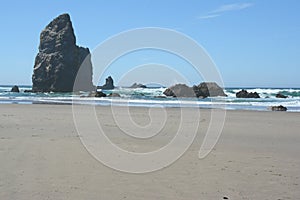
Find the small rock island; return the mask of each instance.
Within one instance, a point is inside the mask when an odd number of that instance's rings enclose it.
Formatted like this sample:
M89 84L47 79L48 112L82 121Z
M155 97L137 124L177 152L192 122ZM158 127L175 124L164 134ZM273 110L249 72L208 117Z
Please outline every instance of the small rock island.
M217 83L213 82L203 82L198 85L199 86L195 85L192 87L190 87L184 84L177 84L166 89L163 93L163 94L167 96L178 97L193 97L202 98L211 97L224 96L228 96L224 93L223 89Z
M106 79L105 84L101 86L97 86L97 89L107 90L111 90L115 88L114 83L114 82L111 76L108 76Z

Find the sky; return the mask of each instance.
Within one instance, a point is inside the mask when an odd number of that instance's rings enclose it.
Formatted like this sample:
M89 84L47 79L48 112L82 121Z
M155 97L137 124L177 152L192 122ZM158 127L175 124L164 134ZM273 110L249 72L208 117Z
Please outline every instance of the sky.
M137 28L150 27L165 28L175 30L191 38L203 47L215 64L223 80L225 87L300 87L300 0L265 0L239 1L235 0L217 1L187 0L183 1L167 0L115 0L97 1L88 0L84 1L50 0L37 1L29 0L23 1L9 0L3 1L1 3L0 14L1 34L0 41L1 45L0 52L0 85L31 85L31 78L33 71L34 59L38 51L39 39L39 34L50 21L62 13L70 13L78 45L88 47L92 51L109 38L122 32ZM127 85L134 82L151 82L151 78L156 79L165 79L164 75L175 76L174 74L162 71L153 73L158 66L167 66L163 69L173 68L178 75L188 80L192 84L197 84L201 82L201 77L195 75L190 64L170 53L154 50L146 50L139 52L134 52L123 56L111 65L103 76L99 78L100 83L104 81L106 75L112 75L116 83ZM150 63L155 63L152 70L147 70ZM137 72L137 76L131 76L128 72ZM137 65L143 67L137 69ZM181 81L180 78L174 80ZM124 77L128 77L125 81Z

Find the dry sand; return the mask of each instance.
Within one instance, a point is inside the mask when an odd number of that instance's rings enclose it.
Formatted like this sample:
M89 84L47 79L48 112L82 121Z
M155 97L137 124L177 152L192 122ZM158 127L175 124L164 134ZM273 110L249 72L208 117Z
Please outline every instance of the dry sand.
M170 166L155 172L143 174L129 174L110 169L102 164L91 156L82 144L77 134L73 120L72 107L67 105L0 105L0 200L18 199L35 200L54 199L52 200L67 199L73 200L82 199L103 199L107 200L126 199L188 199L192 200L201 199L222 199L226 197L230 199L300 199L300 113L265 112L243 111L227 111L226 122L221 136L213 151L203 160L198 159L198 151L210 120L210 110L201 110L201 116L200 127L195 141L186 153L180 159ZM173 108L166 109L171 120L162 131L158 138L151 138L151 142L131 140L124 136L115 124L109 107L97 107L97 115L110 139L120 147L134 151L148 151L164 145L172 136L167 135L178 128L179 109ZM148 108L130 108L132 119L138 123L146 125L149 121Z

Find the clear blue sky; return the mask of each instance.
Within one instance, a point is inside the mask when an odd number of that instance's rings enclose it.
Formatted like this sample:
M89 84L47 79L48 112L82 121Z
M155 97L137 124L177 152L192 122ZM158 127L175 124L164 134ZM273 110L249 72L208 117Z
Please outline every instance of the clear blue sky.
M31 84L31 77L33 69L33 65L39 42L39 35L42 29L55 17L65 12L70 13L78 44L92 49L109 37L125 30L143 27L160 27L174 29L183 33L194 39L206 49L218 67L226 86L296 87L300 87L300 1L296 0L264 0L242 1L233 0L229 1L213 1L187 0L183 1L165 0L123 0L89 1L51 0L35 1L29 0L23 1L7 0L1 2L0 15L1 33L0 42L1 46L0 51L1 68L0 73L0 84ZM117 81L121 77L117 69L113 69L111 73ZM200 82L191 75L192 83Z

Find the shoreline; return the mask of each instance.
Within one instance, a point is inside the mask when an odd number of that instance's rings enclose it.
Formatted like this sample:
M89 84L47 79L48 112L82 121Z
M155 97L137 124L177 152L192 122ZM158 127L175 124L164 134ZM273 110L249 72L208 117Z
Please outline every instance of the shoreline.
M0 88L0 104L18 103L21 104L46 103L51 104L71 104L74 102L78 104L110 105L111 104L124 106L147 107L183 107L206 108L224 108L227 110L250 110L267 111L273 106L281 106L286 107L288 112L300 112L300 90L290 89L278 90L280 89L248 89L249 93L257 93L261 94L261 98L256 99L252 98L236 98L236 92L240 91L241 88L232 89L228 89L224 91L228 97L210 97L202 99L196 98L180 98L166 97L163 93L166 89L160 89L138 88L134 89L130 88L124 89L118 89L103 91L107 96L111 93L117 93L120 97L110 97L98 98L88 97L89 93L79 93L75 94L69 93L23 93L22 91L26 88L22 88L20 93L7 92L12 88ZM283 97L287 96L289 98L278 98L276 97L278 93L283 94Z
M10 105L18 105L22 106L39 105L50 105L67 106L71 106L75 105L77 106L79 105L84 106L103 107L112 107L110 106L117 107L121 107L144 108L162 108L167 109L171 108L178 109L185 109L196 108L200 110L225 110L225 112L233 112L237 111L252 112L258 112L285 113L300 113L300 109L299 111L290 110L284 111L272 111L270 107L266 110L243 109L234 109L218 108L200 107L182 107L170 106L164 107L157 105L152 106L134 105L127 106L121 105L102 105L86 104L74 103L48 102L36 102L34 103L0 103L0 108L1 106Z

